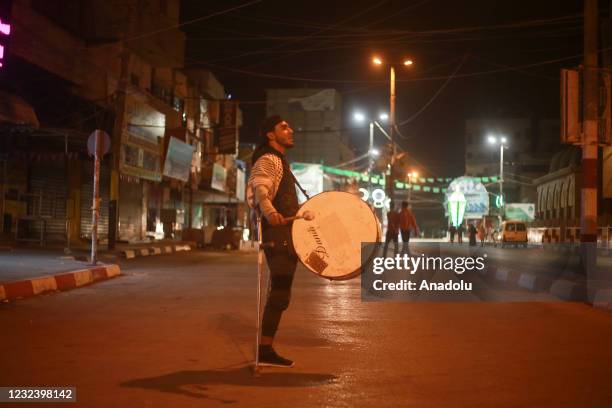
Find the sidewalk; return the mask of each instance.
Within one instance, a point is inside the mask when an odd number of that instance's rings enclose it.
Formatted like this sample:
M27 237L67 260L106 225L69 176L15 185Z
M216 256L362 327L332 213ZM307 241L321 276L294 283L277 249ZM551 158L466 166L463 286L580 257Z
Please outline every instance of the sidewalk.
M6 301L33 296L47 292L68 290L112 278L121 274L120 268L116 263L121 259L131 259L136 257L178 252L191 250L195 243L189 242L170 240L125 244L120 242L112 251L107 250L105 245L100 245L97 255L98 262L95 266L90 263L90 244L84 242L73 246L68 250L61 244L50 243L47 247L43 248L31 244L27 245L4 240L0 241L0 301Z
M99 263L94 266L85 261L78 261L71 257L64 256L62 252L55 250L26 248L8 249L4 247L0 252L0 301L8 301L35 296L44 293L69 290L115 277L121 274L119 266L114 264Z

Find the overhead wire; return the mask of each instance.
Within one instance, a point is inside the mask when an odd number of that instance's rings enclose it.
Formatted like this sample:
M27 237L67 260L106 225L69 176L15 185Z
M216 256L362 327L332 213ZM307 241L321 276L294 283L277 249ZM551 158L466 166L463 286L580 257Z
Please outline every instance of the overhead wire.
M328 30L330 28L321 28L314 32L307 35L300 39L287 41L272 47L268 47L264 49L256 50L252 51L248 51L244 53L223 58L219 58L212 61L213 62L220 62L242 58L246 56L260 55L260 54L269 52L270 50L274 50L306 40L311 38L312 36ZM387 2L387 0L382 0L377 3L368 7L353 15L336 23L331 27L336 26L352 20L357 17L369 11L379 7L383 4Z
M401 138L405 138L399 131L398 127L405 125L411 122L415 119L429 107L437 98L460 70L463 66L467 59L468 55L469 54L465 54L453 72L433 95L428 102L424 105L415 113L412 116L396 125L396 129Z
M389 83L385 80L358 80L338 79L322 78L300 77L259 72L207 63L200 63L203 65L209 66L216 69L243 74L248 76L304 82L350 84L377 84ZM542 66L581 58L584 54L578 54L569 56L546 60L533 63L516 65L517 66L508 66L501 68L454 75L453 78L464 78L487 75L503 72L513 71L520 69ZM439 80L446 80L449 76L419 77L407 79L399 79L395 82L413 82ZM599 51L608 50L612 48L606 48Z

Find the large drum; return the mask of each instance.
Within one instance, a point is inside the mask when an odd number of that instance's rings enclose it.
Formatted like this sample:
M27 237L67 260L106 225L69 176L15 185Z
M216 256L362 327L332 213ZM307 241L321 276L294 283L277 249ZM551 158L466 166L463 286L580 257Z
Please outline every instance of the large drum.
M292 237L294 248L300 261L310 270L319 276L332 280L345 280L359 275L361 271L361 242L379 242L381 238L380 224L375 214L367 204L357 196L349 193L332 191L321 193L311 198L300 207L297 216L302 217L307 213L315 217L310 220L302 218L294 220L292 228ZM374 254L364 254L365 259L370 259Z

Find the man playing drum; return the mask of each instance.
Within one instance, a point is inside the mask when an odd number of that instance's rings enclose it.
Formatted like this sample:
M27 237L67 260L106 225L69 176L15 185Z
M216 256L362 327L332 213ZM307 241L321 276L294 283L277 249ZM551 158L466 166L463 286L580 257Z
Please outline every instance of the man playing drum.
M295 185L295 179L285 158L285 150L294 147L293 132L288 123L279 116L270 116L263 121L261 129L261 141L253 155L253 167L248 181L247 198L250 207L259 210L262 215L263 242L267 244L264 250L270 273L270 282L261 325L261 338L258 350L259 366L293 367L293 361L279 356L273 348L273 342L283 312L289 306L292 284L298 260L291 241L291 221L285 219L295 216L299 208Z

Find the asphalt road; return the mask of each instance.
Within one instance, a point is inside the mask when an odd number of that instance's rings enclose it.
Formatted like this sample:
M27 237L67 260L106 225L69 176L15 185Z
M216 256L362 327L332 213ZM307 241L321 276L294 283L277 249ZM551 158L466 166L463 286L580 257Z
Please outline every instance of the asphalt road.
M258 378L253 378L249 370L255 334L255 256L251 254L193 252L134 259L121 265L125 276L84 288L0 305L0 386L76 386L78 407L212 407L216 406L277 407L603 407L612 407L612 314L578 303L559 302L534 293L531 302L507 302L514 299L514 290L498 290L498 302L437 303L431 302L361 302L359 279L329 283L300 267L297 273L291 305L282 322L276 344L279 352L297 361L294 369L268 369ZM42 404L15 404L16 407L67 406Z

